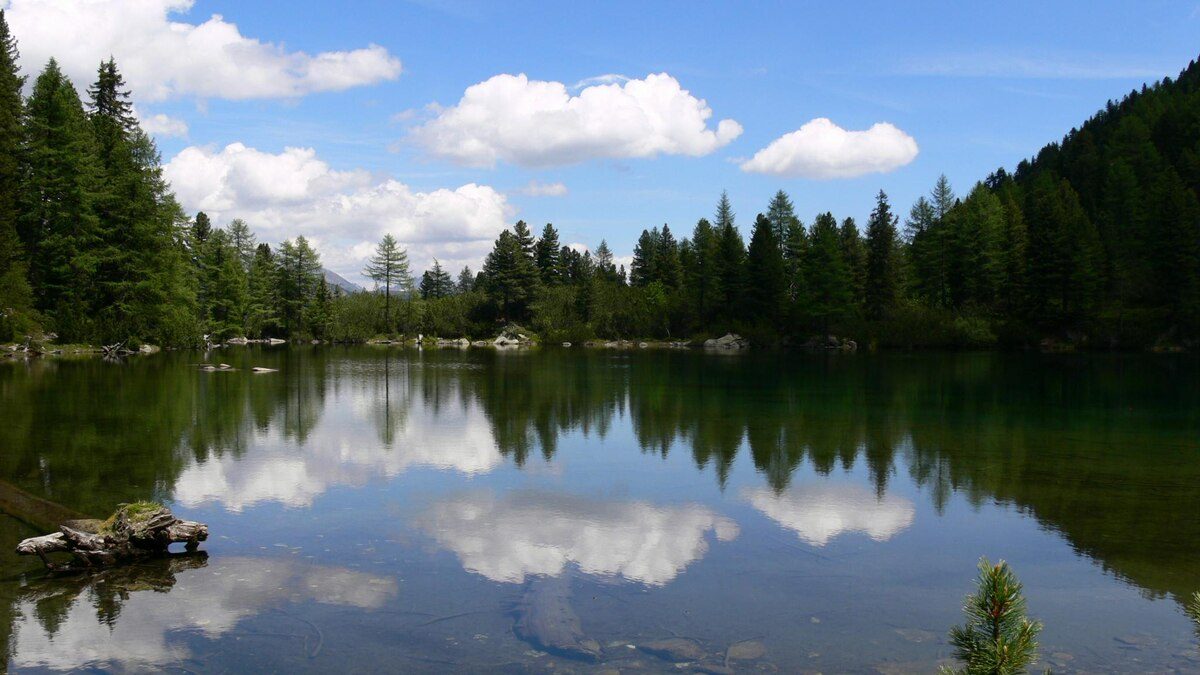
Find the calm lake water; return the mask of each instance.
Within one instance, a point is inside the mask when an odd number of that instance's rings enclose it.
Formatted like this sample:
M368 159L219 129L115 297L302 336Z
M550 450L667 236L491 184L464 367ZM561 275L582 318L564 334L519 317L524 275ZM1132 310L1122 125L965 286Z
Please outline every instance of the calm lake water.
M17 558L12 547L35 529L0 514L0 662L11 670L246 671L690 672L635 647L674 636L695 640L707 664L751 672L929 672L951 654L945 631L957 623L980 556L1008 559L1026 585L1031 615L1043 621L1042 662L1060 672L1200 672L1200 639L1180 605L1200 584L1200 366L1194 357L1135 355L860 354L831 356L573 351L504 352L324 347L161 354L114 363L92 360L0 364L0 481L90 515L105 515L118 503L151 498L211 527L206 557L181 557L89 577L48 579L36 559ZM513 630L532 601L578 616L582 633L603 648L597 664L543 652ZM231 363L237 372L200 373L202 359ZM278 367L277 373L252 375L250 366Z

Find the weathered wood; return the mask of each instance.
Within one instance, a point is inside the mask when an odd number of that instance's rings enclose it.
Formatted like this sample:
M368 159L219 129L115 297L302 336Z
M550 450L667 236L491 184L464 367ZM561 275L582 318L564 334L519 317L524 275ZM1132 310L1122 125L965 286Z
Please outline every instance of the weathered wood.
M65 571L109 566L142 558L165 554L172 543L185 543L187 551L194 551L208 536L208 527L201 523L179 520L166 508L160 505L141 503L120 506L110 519L99 524L93 520L72 520L60 525L57 533L27 539L19 543L16 550L19 555L38 555L49 569ZM73 564L55 564L46 555L59 552L68 552L74 556Z
M584 637L579 617L572 608L569 601L570 588L568 580L561 578L539 579L531 581L517 608L517 618L514 629L517 636L546 651L568 657L593 661L598 660L602 654L598 641Z

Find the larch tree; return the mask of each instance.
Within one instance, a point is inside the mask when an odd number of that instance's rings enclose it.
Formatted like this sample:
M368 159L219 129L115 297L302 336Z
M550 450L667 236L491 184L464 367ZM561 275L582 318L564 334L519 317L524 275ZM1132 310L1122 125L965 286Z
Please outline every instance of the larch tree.
M411 286L411 279L407 251L399 246L396 239L390 233L385 235L377 246L375 253L364 270L364 274L384 290L385 301L384 316L385 330L391 331L391 301L392 289L409 290Z

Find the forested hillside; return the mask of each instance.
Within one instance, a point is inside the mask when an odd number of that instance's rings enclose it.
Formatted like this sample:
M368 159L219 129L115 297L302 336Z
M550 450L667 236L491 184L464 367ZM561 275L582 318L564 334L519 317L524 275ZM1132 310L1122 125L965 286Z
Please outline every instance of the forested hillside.
M829 332L882 346L1076 346L1100 349L1195 346L1200 324L1200 71L1194 62L1180 75L1129 94L1010 172L1000 169L958 198L944 176L901 219L882 190L864 227L825 211L806 224L782 189L750 223L747 243L730 200L722 194L711 218L701 218L687 233L665 225L642 231L629 270L616 266L606 242L587 252L563 246L549 223L537 238L524 221L500 235L480 271L450 272L437 263L414 279L403 243L386 236L364 273L378 285L373 292L348 293L327 283L317 253L302 236L273 247L256 241L251 222L214 223L203 213L186 217L163 180L155 144L138 126L120 72L111 59L101 64L83 99L52 59L27 89L17 65L18 47L0 14L0 341L52 330L64 342L151 341L167 345L197 345L204 335L359 340L382 334L489 335L504 323L519 322L551 339L683 338L737 331L765 344L798 343Z

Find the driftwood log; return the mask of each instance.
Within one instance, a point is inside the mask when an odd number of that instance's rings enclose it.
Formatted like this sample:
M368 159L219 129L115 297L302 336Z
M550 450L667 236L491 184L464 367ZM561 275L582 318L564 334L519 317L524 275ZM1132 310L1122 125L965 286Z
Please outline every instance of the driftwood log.
M59 524L59 532L26 539L18 544L16 552L21 555L37 555L51 571L74 571L111 566L144 558L166 554L171 543L185 543L186 551L195 551L200 543L208 538L208 527L201 523L177 519L165 506L143 502L123 505L106 521L92 520L70 520ZM60 552L73 554L73 561L63 564L52 562L47 554Z

